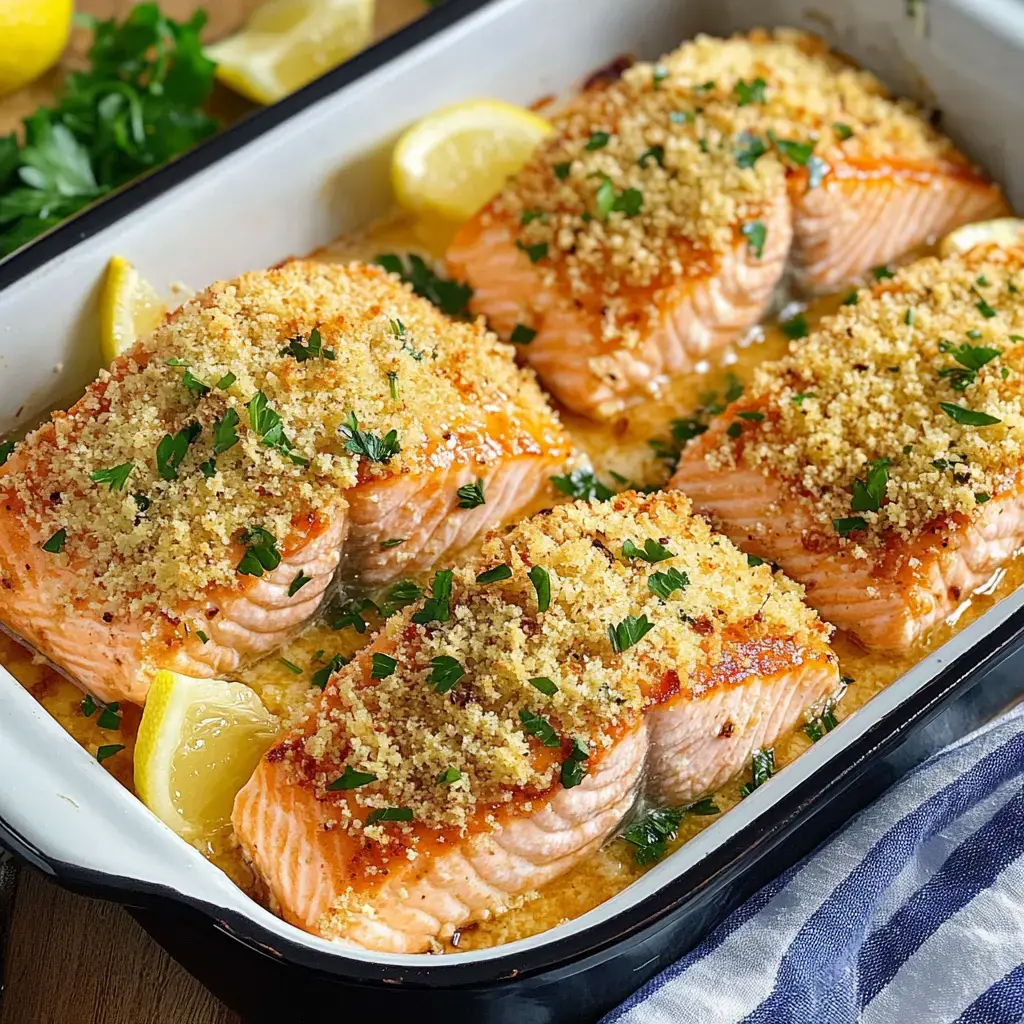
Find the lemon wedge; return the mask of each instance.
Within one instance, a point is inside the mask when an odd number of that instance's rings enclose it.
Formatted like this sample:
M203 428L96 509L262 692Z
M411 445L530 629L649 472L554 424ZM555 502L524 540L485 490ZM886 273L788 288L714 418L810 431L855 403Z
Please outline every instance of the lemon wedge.
M67 43L71 27L73 8L73 0L0 0L0 37L3 41L0 51L0 96L12 92L32 82L56 63Z
M151 333L162 321L166 313L166 307L153 287L141 277L135 267L123 257L113 256L109 262L100 299L100 345L102 358L107 365L125 351L139 338Z
M242 30L234 36L206 48L207 55L218 64L216 75L221 82L257 103L270 104L298 89L367 46L373 37L374 0L271 0L256 9Z
M392 154L392 182L399 204L414 213L439 216L452 221L464 221L480 210L529 159L541 141L552 129L550 123L528 110L499 100L479 99L446 107L421 120L401 136Z
M1024 245L1024 220L1013 218L999 218L964 225L956 229L942 239L939 249L940 255L944 257L965 252L980 244L993 243L1003 246Z
M219 680L197 679L165 670L157 672L147 697L134 752L135 791L151 811L186 840L202 848L211 846L230 831L230 817L235 795L244 786L276 734L276 721L253 690L243 684Z

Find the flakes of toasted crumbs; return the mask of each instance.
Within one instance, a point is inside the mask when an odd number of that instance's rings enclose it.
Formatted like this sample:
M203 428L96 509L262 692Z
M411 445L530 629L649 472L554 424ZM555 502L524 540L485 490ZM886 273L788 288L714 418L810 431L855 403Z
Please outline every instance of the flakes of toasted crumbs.
M751 567L743 554L691 513L688 500L678 492L645 497L629 491L606 502L577 502L531 518L508 533L490 535L477 561L455 571L449 620L416 625L416 606L389 620L375 646L397 660L397 671L384 680L370 680L370 654L363 654L333 678L312 721L284 744L297 780L316 787L319 798L336 802L339 823L356 833L366 812L354 807L352 793L340 798L325 789L346 767L376 775L376 781L355 791L359 808L410 807L417 825L465 830L480 825L479 811L542 795L556 784L562 759L574 739L584 742L594 764L620 733L636 724L646 707L667 697L660 687L677 673L681 692L700 696L738 626L745 641L787 639L800 659L810 647L820 653L829 630L801 601L802 588L763 566ZM654 627L635 645L617 654L607 631L630 616L645 616ZM439 694L430 683L430 663L439 656L455 659L465 673L452 690ZM684 572L689 582L662 601L647 585L651 574L671 568ZM627 540L642 546L648 538L664 544L673 555L655 564L622 556ZM548 747L524 730L521 711L543 716L560 740ZM528 574L535 565L545 567L551 580L551 607L538 614L536 589ZM477 573L498 563L511 567L511 579L478 585ZM364 839L385 844L396 838L386 826L360 829ZM730 671L750 672L733 645L730 649ZM542 694L529 679L549 678L558 690ZM443 786L436 781L451 766L460 772L459 780ZM413 827L400 831L404 845L416 842Z
M945 259L924 258L860 295L857 305L842 307L806 339L792 344L788 357L758 369L752 388L722 419L733 420L737 409L754 408L766 413L763 422L745 424L737 440L722 433L705 458L723 470L737 459L789 480L806 499L808 511L828 535L836 536L832 521L858 515L869 525L838 541L857 557L870 558L890 533L909 540L927 526L952 517L978 518L985 506L979 495L997 496L1016 487L1024 455L1024 250L1002 250L992 245ZM889 459L883 499L878 511L851 508L855 481L866 481L870 463ZM999 420L991 426L957 422L942 409L942 402ZM972 372L952 355L963 346L983 350L984 364Z
M484 463L500 456L495 435L506 452L537 451L545 443L562 444L559 426L532 377L516 368L509 349L478 323L454 323L381 269L357 264L343 267L294 260L280 268L215 284L174 312L162 326L101 375L72 409L30 435L0 473L0 487L17 502L32 537L44 539L62 527L68 538L59 564L74 568L76 582L66 596L76 603L145 615L160 611L173 615L214 589L245 586L237 571L240 532L258 525L271 533L282 551L301 541L306 530L344 514L344 490L364 480L415 471L461 459ZM355 412L360 429L381 437L395 429L401 449L385 463L358 457L348 449L342 425ZM201 428L170 480L160 474L156 456L161 439L194 423ZM268 447L251 425L247 404L262 391L291 446ZM215 455L214 428L232 409L238 418L237 443ZM94 482L93 473L129 462L135 465L123 491ZM297 337L300 352L317 327L325 356L297 359L288 341ZM389 372L402 382L398 399L392 398ZM191 390L182 384L186 373L200 383ZM140 494L149 500L144 512L133 496Z
M659 299L687 276L711 274L722 252L742 243L741 226L762 216L768 206L785 201L786 172L809 177L808 170L781 156L769 137L812 145L819 179L841 163L897 157L903 160L964 161L950 144L907 104L891 101L875 76L845 64L815 37L783 29L775 34L757 32L724 40L700 36L657 62L636 64L615 83L586 91L553 120L556 131L484 215L509 220L523 249L544 252L537 264L548 287L560 284L569 295L602 315L604 339L637 345L642 337L637 318L658 316ZM642 206L635 215L616 207L607 213L608 201L631 189L642 194ZM737 88L761 79L764 102L739 102ZM737 155L754 141L764 146L764 154L744 167ZM641 311L628 293L654 288L654 300L644 294Z

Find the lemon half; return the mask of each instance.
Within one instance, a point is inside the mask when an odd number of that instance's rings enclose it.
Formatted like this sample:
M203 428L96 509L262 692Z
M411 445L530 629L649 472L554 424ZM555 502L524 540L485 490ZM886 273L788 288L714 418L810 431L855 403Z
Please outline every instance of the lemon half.
M271 0L256 9L243 29L234 36L206 48L207 55L218 64L216 76L226 85L257 103L270 104L298 89L367 46L373 37L374 0Z
M140 798L163 822L188 841L204 849L230 831L230 817L235 796L246 783L276 734L276 721L253 690L243 684L220 680L196 679L166 670L157 673L151 686L140 725L134 753L135 788Z
M529 110L499 100L479 99L446 107L428 116L406 131L398 141L392 156L392 180L397 199L403 207L415 213L440 216L453 221L464 221L481 209L528 160L553 126Z
M981 244L993 243L1003 246L1024 245L1024 220L1013 218L999 218L964 225L956 229L942 239L939 249L940 255L944 257L964 252Z
M153 287L141 277L135 267L123 257L113 256L109 262L100 300L100 348L104 363L108 364L134 344L137 339L151 333L162 321L166 313L166 307Z
M0 0L0 96L31 83L56 63L68 41L73 10L73 0Z

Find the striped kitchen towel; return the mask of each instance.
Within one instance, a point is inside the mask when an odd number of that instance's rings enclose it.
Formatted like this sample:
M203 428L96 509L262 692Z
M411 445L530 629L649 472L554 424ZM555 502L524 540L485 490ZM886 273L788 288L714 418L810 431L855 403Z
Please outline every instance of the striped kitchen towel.
M606 1018L604 1024L813 1024L999 1024L1024 1021L1024 707L1018 708L930 758L851 822L845 829L738 909L695 950L657 977Z

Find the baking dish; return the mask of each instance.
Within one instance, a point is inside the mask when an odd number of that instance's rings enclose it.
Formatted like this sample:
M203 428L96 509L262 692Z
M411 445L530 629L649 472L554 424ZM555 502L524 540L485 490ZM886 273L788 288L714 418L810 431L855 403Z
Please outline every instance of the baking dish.
M314 248L387 210L386 144L404 124L445 103L483 92L522 102L563 91L624 51L648 57L701 30L721 34L758 23L801 25L823 34L903 93L922 93L944 112L944 127L1005 184L1012 200L1024 199L1011 127L1021 114L1008 71L1024 43L1024 10L1007 1L978 7L949 1L897 9L883 1L825 3L811 15L787 0L758 5L652 0L626 5L609 0L500 0L486 5L453 0L435 15L301 93L69 224L0 266L0 430L5 430L74 392L92 375L98 282L110 253L119 252L153 282L182 281L195 287ZM256 905L121 789L10 678L0 675L0 834L6 844L68 884L154 911L172 909L185 923L146 919L214 988L249 1002L250 1014L310 1019L343 999L347 1010L408 1011L459 1020L589 1020L695 942L731 904L792 861L863 801L884 778L884 758L1014 648L1024 633L1024 591L1006 599L886 690L777 778L618 896L572 922L507 946L442 958L345 952L296 931ZM196 955L219 934L218 955ZM255 966L266 986L248 982Z

